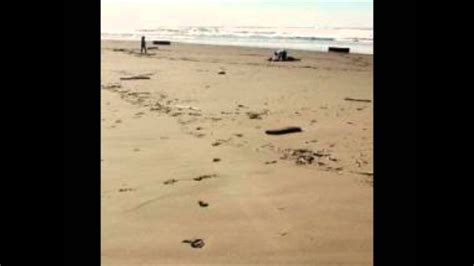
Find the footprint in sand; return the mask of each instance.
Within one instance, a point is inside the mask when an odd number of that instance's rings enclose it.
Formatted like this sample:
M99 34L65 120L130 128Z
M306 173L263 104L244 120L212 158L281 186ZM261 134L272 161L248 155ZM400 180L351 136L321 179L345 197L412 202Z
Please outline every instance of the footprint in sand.
M362 167L362 165L368 165L368 162L366 160L362 159L356 159L355 163L356 163L358 167Z
M203 115L199 113L195 113L189 112L191 113L186 113L190 116L201 116Z
M195 134L193 135L199 138L203 138L202 137L206 136L206 134L200 133L199 134Z
M134 150L132 151L137 152L141 150L138 148L134 148Z
M227 139L219 139L215 141L215 142L210 145L214 146L218 146L222 144L230 142L233 139L229 138Z
M210 117L209 119L214 122L222 120L222 118L214 117Z
M119 119L114 122L116 123L122 123L122 121L123 120Z
M135 190L131 188L130 188L121 188L117 191L120 192L130 192Z
M336 168L329 166L327 166L324 170L332 172L337 172L338 174L342 174L343 167L336 167Z
M268 161L264 163L268 165L269 164L275 164L278 162L275 160L272 161Z
M175 179L170 179L165 181L164 180L163 184L167 185L176 183L177 182L179 181Z

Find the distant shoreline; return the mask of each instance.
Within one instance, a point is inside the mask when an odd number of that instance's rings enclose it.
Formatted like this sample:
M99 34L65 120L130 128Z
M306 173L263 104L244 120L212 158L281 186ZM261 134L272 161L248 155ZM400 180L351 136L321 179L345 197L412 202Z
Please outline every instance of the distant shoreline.
M288 47L290 48L274 45L276 46L257 46L237 44L233 44L219 43L221 44L211 43L193 42L173 41L171 39L171 44L188 45L211 46L220 47L241 48L258 49L273 50L279 48L284 48L288 50L307 52L328 53L328 50L318 49L307 49L295 47ZM137 49L139 44L140 40L120 39L110 39L101 37L101 42L114 42L121 43L119 42L132 43L137 43ZM363 53L353 52L352 48L350 54L373 56L373 53ZM148 46L152 46L151 41L147 41ZM351 47L349 46L341 46L342 47ZM161 40L169 40L164 38ZM340 46L335 45L333 45L338 47Z
M321 51L326 52L329 47L348 47L353 53L362 54L373 54L373 29L368 28L366 29L345 27L331 28L299 27L204 27L197 26L181 27L166 27L162 27L125 31L109 31L101 28L101 38L108 40L139 40L141 36L145 36L147 40L168 40L173 42L216 45L247 47L279 48L310 51Z

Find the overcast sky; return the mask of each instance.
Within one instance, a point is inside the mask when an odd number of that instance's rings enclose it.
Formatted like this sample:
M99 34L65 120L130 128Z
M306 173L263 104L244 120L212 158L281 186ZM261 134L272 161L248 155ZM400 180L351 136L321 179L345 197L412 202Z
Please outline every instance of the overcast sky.
M292 0L192 0L101 0L101 26L103 32L112 31L126 31L145 28L152 28L162 26L273 26L278 27L282 26L299 27L313 26L348 27L373 27L373 0L331 0L314 0L310 1Z

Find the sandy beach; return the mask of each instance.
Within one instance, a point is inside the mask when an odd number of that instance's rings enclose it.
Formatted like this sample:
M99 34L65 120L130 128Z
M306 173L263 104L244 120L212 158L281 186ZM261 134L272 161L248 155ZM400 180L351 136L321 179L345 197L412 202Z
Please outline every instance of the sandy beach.
M139 42L101 41L101 261L105 265L373 265L373 56L367 55L312 52L289 50L289 55L302 60L294 62L268 62L272 49L182 44L163 45L143 56L139 52ZM265 131L289 126L301 128L301 132L270 136ZM199 248L183 241L201 239Z

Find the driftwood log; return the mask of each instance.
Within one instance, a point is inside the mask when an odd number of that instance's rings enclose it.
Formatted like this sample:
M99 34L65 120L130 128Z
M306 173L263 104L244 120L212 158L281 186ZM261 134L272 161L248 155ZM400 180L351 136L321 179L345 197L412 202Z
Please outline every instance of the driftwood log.
M289 56L284 59L280 60L278 60L272 57L271 57L266 60L273 62L288 62L297 61L301 61L301 59L292 57L293 56Z
M302 132L302 129L299 127L287 127L285 128L278 129L266 130L265 132L266 134L271 135L280 135L293 133Z
M161 41L153 41L152 43L155 45L171 45L171 42L169 41L159 40Z
M150 79L150 77L146 76L133 76L131 77L121 77L120 80L141 80Z
M338 47L329 47L329 52L335 52L344 53L348 53L350 52L350 48Z
M345 98L344 99L344 100L349 101L363 102L367 102L369 103L372 101L368 99L359 99L347 97Z

